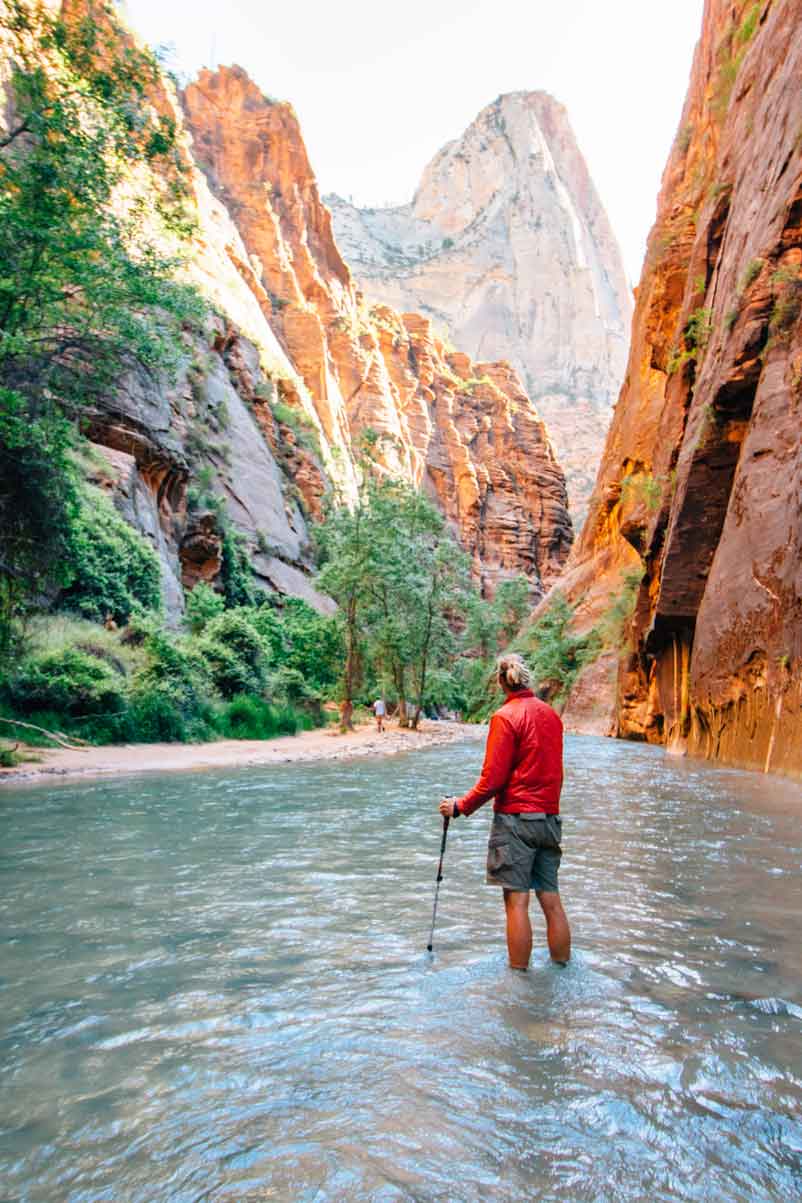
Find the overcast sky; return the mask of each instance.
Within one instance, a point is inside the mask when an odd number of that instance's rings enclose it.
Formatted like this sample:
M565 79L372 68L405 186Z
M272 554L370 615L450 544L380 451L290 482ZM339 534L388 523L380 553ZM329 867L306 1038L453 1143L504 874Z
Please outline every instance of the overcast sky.
M362 205L409 201L426 163L446 141L457 138L482 108L503 92L544 89L564 104L623 251L625 267L633 284L639 277L647 235L654 218L661 174L679 121L703 10L703 0L503 0L402 0L383 4L365 0L269 4L259 0L128 0L123 6L131 23L149 44L173 44L178 69L193 75L200 66L240 63L268 95L293 102L321 188L349 196Z

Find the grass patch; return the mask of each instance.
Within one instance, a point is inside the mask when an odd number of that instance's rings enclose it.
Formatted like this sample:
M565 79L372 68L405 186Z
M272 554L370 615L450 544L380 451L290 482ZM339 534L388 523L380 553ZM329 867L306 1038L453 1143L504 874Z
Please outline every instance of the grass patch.
M770 338L776 341L788 338L802 311L802 269L795 267L784 267L772 274L772 281L776 289L773 307L769 324Z
M666 367L667 374L672 375L681 369L688 361L701 362L712 331L712 309L705 307L700 307L691 313L682 332L682 346L676 345L670 353Z
M621 483L621 498L623 502L643 503L650 512L655 512L659 509L667 479L663 477L655 477L650 473L634 473L624 476Z
M275 420L292 431L298 445L322 461L322 452L318 432L313 421L303 412L279 400L272 400L269 405Z

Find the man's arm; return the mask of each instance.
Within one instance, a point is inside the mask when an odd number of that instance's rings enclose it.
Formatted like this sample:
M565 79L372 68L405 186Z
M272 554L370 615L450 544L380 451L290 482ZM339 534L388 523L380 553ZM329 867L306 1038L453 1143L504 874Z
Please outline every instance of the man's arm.
M455 800L448 800L452 805L451 815L470 815L504 788L508 782L512 771L517 742L514 732L504 717L497 714L492 716L483 766L479 779L472 789L462 797L456 800L456 809L452 808Z

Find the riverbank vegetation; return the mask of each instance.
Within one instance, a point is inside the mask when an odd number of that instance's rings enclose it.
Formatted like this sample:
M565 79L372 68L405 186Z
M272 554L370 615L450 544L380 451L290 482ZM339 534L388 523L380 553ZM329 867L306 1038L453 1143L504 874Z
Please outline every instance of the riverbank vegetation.
M527 653L546 696L560 700L581 668L600 649L604 635L573 636L569 605L558 596L534 625L526 626L532 588L523 576L498 583L492 602L482 597L471 577L470 564L434 503L406 483L376 476L372 464L378 435L363 435L360 490L348 506L330 496L323 520L312 532L317 559L316 589L336 602L336 611L322 614L301 600L262 592L253 577L245 544L209 484L209 466L191 463L187 503L216 513L223 563L214 587L202 581L187 593L184 618L163 613L161 563L154 545L124 520L108 490L96 487L98 454L86 436L104 418L122 377L170 383L185 351L186 335L199 330L207 314L200 296L176 280L183 244L192 226L175 127L149 99L160 73L154 57L121 38L110 8L98 0L98 20L64 19L43 3L9 0L7 28L11 42L10 119L0 141L0 573L0 724L14 739L37 728L61 733L62 739L100 743L263 738L320 724L334 701L347 728L356 709L384 695L405 725L416 727L422 715L449 712L482 720L499 702L493 679L493 659L509 645Z

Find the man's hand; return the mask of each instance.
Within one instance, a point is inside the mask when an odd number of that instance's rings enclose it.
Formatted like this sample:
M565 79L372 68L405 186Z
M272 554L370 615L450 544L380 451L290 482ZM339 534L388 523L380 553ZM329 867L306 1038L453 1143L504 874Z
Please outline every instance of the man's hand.
M446 797L439 803L439 810L442 816L449 819L453 818L454 812L454 803L458 799L455 797Z

